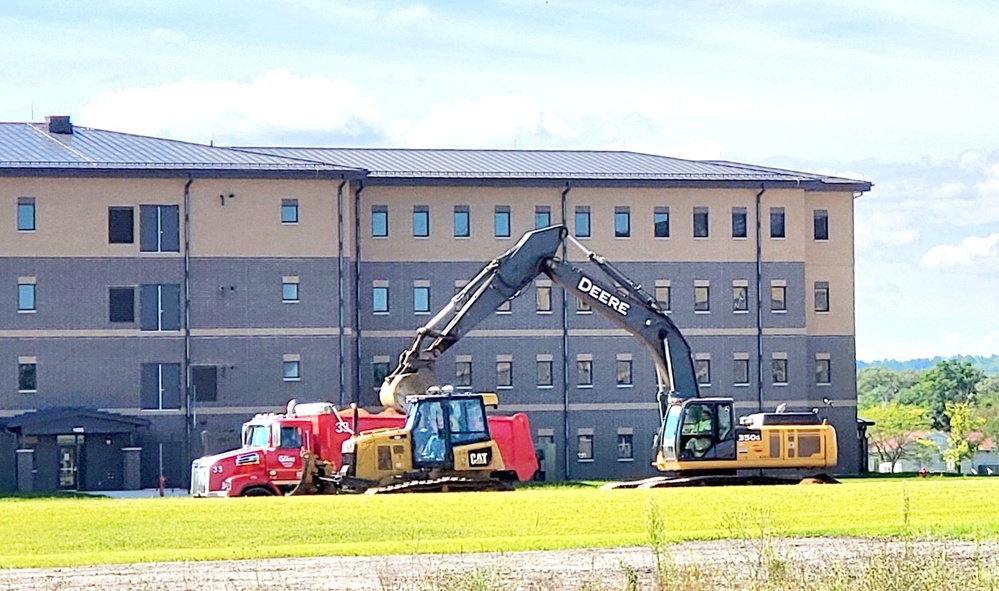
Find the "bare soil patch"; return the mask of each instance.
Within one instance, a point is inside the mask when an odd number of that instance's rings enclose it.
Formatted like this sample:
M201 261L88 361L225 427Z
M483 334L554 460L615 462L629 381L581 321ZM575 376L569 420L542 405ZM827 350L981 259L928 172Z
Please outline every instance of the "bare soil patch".
M134 591L319 589L339 591L370 589L398 590L441 589L441 581L465 573L488 573L490 588L534 590L621 589L625 584L624 570L630 566L646 585L651 584L655 560L652 552L646 547L479 554L301 558L211 562L153 563L46 569L13 569L0 572L0 589ZM859 568L873 560L901 553L903 547L919 555L945 558L949 566L974 569L983 559L999 555L999 542L978 543L963 541L892 541L849 538L809 538L773 540L772 547L783 560L819 574L830 569ZM760 539L680 543L670 547L669 555L678 566L695 565L703 572L727 572L736 580L751 572L760 560Z

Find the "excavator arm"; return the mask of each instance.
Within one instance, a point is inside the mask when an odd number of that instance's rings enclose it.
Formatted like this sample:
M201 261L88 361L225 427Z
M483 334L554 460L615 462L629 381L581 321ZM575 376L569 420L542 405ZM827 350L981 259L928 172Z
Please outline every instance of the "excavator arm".
M558 225L526 233L513 248L489 263L439 312L425 325L418 329L415 341L402 353L398 367L386 377L380 392L381 404L403 410L406 396L425 393L427 388L436 384L432 371L436 359L503 303L515 297L539 275L545 275L643 343L654 360L657 376L657 399L662 416L665 412L670 398L685 399L699 396L689 344L656 300L602 257L590 251L569 235L566 227ZM557 252L567 239L585 252L587 259L612 280L610 285L579 268L556 257Z

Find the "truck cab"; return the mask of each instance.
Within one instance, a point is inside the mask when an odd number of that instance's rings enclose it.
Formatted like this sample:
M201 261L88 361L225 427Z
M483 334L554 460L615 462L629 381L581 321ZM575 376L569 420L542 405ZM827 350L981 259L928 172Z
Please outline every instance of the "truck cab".
M191 492L192 496L252 496L283 495L295 488L301 479L303 466L302 449L334 465L340 465L342 444L354 433L350 415L344 419L329 402L306 404L289 404L289 412L284 414L269 413L259 414L241 427L241 448L196 459L192 465ZM375 414L358 410L358 426L363 430L403 426L405 415L393 412Z

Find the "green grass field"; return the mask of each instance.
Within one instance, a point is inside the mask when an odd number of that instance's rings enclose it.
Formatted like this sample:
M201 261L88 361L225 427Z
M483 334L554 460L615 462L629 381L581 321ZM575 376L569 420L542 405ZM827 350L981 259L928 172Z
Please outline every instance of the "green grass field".
M932 478L924 480L856 480L837 485L668 489L649 491L600 491L590 488L554 487L530 488L510 493L453 493L414 495L214 499L168 498L125 499L91 498L0 498L0 568L37 567L152 561L237 559L272 557L536 550L645 544L649 508L660 510L671 540L712 539L751 534L762 526L786 536L914 536L999 540L999 478Z

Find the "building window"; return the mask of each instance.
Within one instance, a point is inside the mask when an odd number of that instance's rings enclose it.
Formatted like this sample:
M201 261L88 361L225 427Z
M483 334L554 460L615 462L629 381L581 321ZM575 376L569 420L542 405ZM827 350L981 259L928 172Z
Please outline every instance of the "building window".
M694 293L694 311L705 313L710 311L710 286L707 284L695 284Z
M213 402L217 400L218 366L192 366L192 383L195 400L199 402Z
M454 207L453 220L453 227L454 237L461 238L465 238L470 237L470 213L469 206L465 205L458 205Z
M537 367L536 384L540 387L551 387L553 384L553 361L545 359L537 361Z
M545 228L551 226L551 210L549 206L536 206L535 211L535 229Z
M593 383L592 364L592 360L588 359L577 359L577 386L584 387L592 387Z
M576 314L588 314L592 313L592 309L589 303L581 298L576 297Z
M383 205L372 205L372 237L379 238L388 237L389 233L388 215L387 206Z
M413 299L414 313L419 314L425 314L430 312L430 290L429 286L414 286L413 293Z
M36 286L33 280L29 281L23 280L19 280L18 287L18 312L25 313L36 312Z
M627 238L631 236L630 223L630 209L627 207L615 207L614 218L614 233L616 238Z
M744 207L732 207L732 238L747 238L748 234L747 217L747 209Z
M746 358L735 358L733 361L733 384L739 386L744 386L749 384L749 360L747 356Z
M179 252L179 206L173 205L140 205L140 252Z
M17 211L17 229L20 231L32 231L36 230L35 199L30 197L19 197Z
M372 290L372 309L374 314L387 314L389 311L389 286L374 286Z
M733 312L748 312L748 285L737 284L733 284Z
M815 240L829 240L828 211L824 209L813 210L813 235Z
M134 243L134 207L110 207L108 210L108 229L109 243L114 244L130 244Z
M593 461L593 434L579 434L577 437L577 459L580 461Z
M180 330L181 323L180 304L180 284L149 284L140 286L140 329L144 331L175 331Z
M670 238L670 232L669 207L655 207L654 212L654 234L655 238Z
M109 290L109 321L113 323L133 323L135 318L134 313L134 287L111 287Z
M372 364L372 371L373 385L374 389L379 389L390 372L390 363L391 362L375 358L377 359Z
M616 362L616 383L619 387L632 385L632 361L629 359L618 359Z
M575 230L574 228L575 237L580 238L588 238L591 236L590 217L590 211L588 206L577 206L575 209Z
M454 386L461 388L470 388L472 383L472 364L471 360L459 360L455 362L455 379Z
M413 207L413 236L419 238L430 237L429 207L424 205L418 205Z
M282 303L298 303L300 300L299 285L299 281L298 277L284 277L282 281Z
M299 221L299 204L297 199L282 199L281 206L281 222L284 224L297 224Z
M496 363L496 376L497 388L512 388L512 360L498 360Z
M771 288L771 312L786 312L786 286L778 283L772 283Z
M545 285L535 284L536 294L536 311L539 313L550 313L552 310L551 289L551 285Z
M627 433L618 433L617 440L617 457L619 461L630 460L634 460L633 451L633 434Z
M500 238L507 238L511 236L511 214L509 206L500 205L495 207L494 214L494 236Z
M655 286L655 298L657 302L664 311L671 311L671 290L670 283L665 280L657 280Z
M283 361L283 381L287 382L292 381L301 381L301 363L299 359L287 359Z
M701 358L699 359L695 359L695 370L696 380L699 385L709 386L711 383L711 361L707 358Z
M785 385L788 383L787 368L787 357L776 357L772 359L772 383L775 385Z
M30 360L27 359L19 361L18 367L18 393L32 393L37 392L37 363L32 359Z
M815 376L816 384L821 385L827 385L831 383L831 368L830 359L827 357L816 357Z
M146 363L141 366L140 408L144 410L179 410L181 405L181 365L177 363Z
M772 207L770 210L770 234L771 238L785 238L785 213L783 207Z
M695 207L693 211L693 238L709 238L709 209L706 207Z
M814 306L816 312L830 312L829 282L820 281L814 283Z

